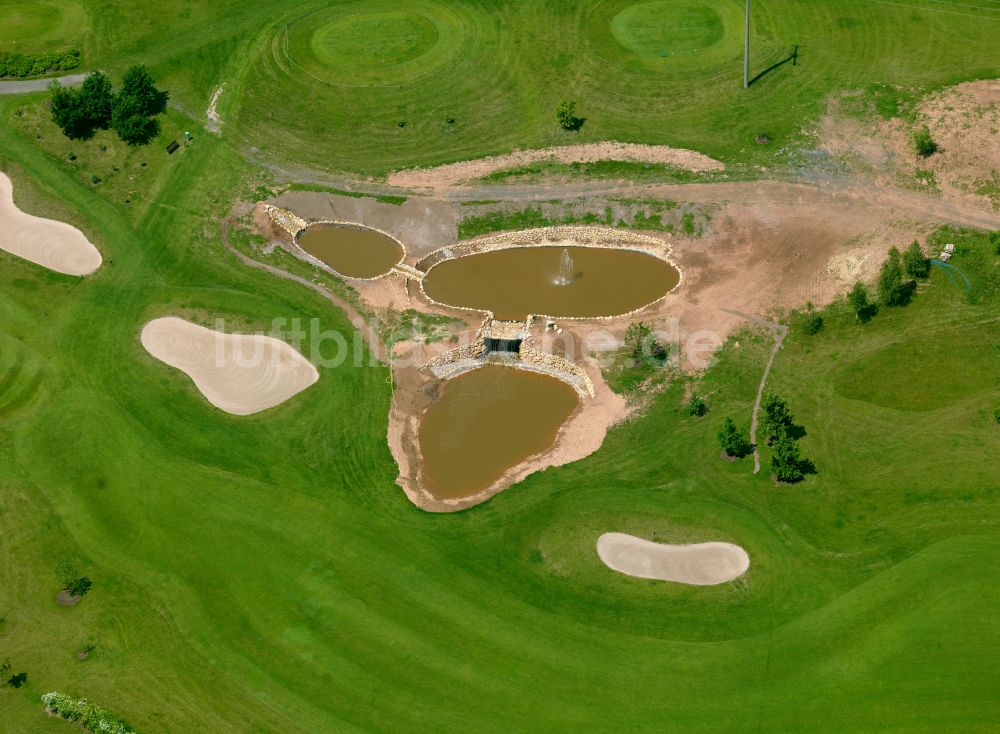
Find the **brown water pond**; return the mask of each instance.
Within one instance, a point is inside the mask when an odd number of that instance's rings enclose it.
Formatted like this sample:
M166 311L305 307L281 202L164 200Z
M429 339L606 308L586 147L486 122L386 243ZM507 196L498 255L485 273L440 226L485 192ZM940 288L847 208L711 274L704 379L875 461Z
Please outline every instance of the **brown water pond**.
M301 249L323 262L339 274L355 278L372 278L385 274L402 259L404 253L401 245L389 236L372 229L340 225L317 224L309 227L298 236L297 243Z
M490 486L508 469L550 448L554 443L560 428L579 403L577 393L566 383L549 376L501 366L484 366L447 381L439 399L428 408L422 419L418 437L423 460L422 468L424 484L437 499L451 499L472 496Z
M575 246L534 246L503 249L463 256L444 261L432 267L423 282L425 293L438 303L492 311L498 319L522 319L531 314L564 317L616 316L636 310L662 297L678 283L680 274L671 264L655 256L633 250Z

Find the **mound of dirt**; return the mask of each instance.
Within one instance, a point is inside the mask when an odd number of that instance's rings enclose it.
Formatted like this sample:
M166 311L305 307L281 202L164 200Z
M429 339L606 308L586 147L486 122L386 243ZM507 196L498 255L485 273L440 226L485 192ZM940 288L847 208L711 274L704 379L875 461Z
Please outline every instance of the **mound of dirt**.
M56 595L56 600L59 605L67 607L73 606L79 603L83 597L72 594L68 589L63 589Z
M582 163L609 160L668 165L694 172L722 171L725 167L723 163L698 152L664 146L624 143L609 141L600 143L593 143L519 151L506 155L488 157L427 168L408 169L391 173L386 181L391 185L412 188L438 188L451 186L460 181L482 177L496 171L543 161L553 161L563 163Z

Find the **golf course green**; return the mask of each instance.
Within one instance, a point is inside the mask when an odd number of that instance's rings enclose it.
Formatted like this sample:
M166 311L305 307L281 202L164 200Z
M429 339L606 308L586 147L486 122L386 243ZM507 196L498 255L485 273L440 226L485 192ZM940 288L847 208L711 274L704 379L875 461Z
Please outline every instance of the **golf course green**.
M127 147L106 130L85 141L65 139L49 118L46 93L0 97L0 170L12 178L18 209L77 226L102 253L103 266L85 278L61 275L0 251L0 656L28 677L20 688L0 687L0 732L70 732L74 725L46 715L39 696L53 690L99 702L143 732L706 732L994 732L998 718L1000 514L1000 431L992 414L1000 393L1000 277L996 247L983 232L955 229L929 238L958 244L953 262L972 281L973 297L936 267L914 301L861 324L842 299L823 311L824 329L811 337L793 326L771 370L767 387L785 398L806 432L800 444L818 470L799 485L774 484L765 470L754 476L751 458L722 462L716 437L726 415L746 427L772 339L759 329L735 333L697 380L710 412L689 417L685 379L673 381L584 460L536 473L476 508L446 515L422 512L395 485L398 470L385 440L393 387L385 364L319 366L319 380L293 399L253 415L234 416L212 407L185 375L150 356L139 341L144 323L168 315L244 333L269 333L274 319L310 321L353 344L355 328L343 312L308 287L247 267L221 244L220 227L236 203L269 196L274 172L304 166L364 175L567 141L554 125L554 105L571 96L587 121L573 141L614 139L690 147L732 163L758 163L774 151L753 149L753 135L766 130L779 147L796 141L833 93L886 80L921 90L1000 73L1000 2L756 2L753 68L760 72L802 44L801 58L739 93L742 4L678 0L495 3L482 0L110 3L83 0L85 23L87 63L112 71L144 62L172 97L161 135L146 147ZM594 542L610 531L671 543L728 542L744 548L752 561L744 577L718 586L687 586L617 574L600 561ZM0 50L50 44L40 4L15 3L19 26L4 23L11 6L0 7ZM54 565L69 558L94 584L77 606L59 607ZM221 84L222 136L205 133L200 121L213 91ZM337 345L307 338L298 351L322 359ZM162 148L187 129L195 139L168 157Z

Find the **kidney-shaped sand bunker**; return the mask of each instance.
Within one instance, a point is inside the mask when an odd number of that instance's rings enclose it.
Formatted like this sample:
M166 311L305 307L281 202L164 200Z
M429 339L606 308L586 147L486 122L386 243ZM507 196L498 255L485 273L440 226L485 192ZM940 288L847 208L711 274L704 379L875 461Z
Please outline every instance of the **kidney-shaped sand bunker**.
M315 367L287 343L271 337L260 335L227 334L209 329L176 317L167 317L151 320L141 331L141 344L152 356L186 373L212 405L234 415L250 415L278 405L315 383L319 376Z
M661 544L622 533L611 532L600 535L596 545L598 554L603 562L611 569L634 577L671 581L695 585L712 585L730 581L744 574L749 566L749 558L745 550L737 545L721 542L711 542L683 545Z
M0 172L0 249L57 272L69 275L86 275L98 269L102 263L102 257L97 249L80 230L66 223L35 216L22 211L14 204L11 180L4 174Z

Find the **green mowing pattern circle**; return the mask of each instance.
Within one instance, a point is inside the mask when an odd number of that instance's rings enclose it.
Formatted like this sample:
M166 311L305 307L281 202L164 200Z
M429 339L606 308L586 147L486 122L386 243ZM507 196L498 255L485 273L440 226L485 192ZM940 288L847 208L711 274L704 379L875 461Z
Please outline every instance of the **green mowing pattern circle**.
M723 37L725 31L721 17L710 7L704 4L679 2L675 0L655 0L629 6L617 14L611 21L611 32L617 42L626 50L642 55L663 57L667 55L695 52L719 42Z
M0 2L0 52L41 52L60 45L69 45L82 36L88 27L87 14L81 5L71 0L57 3L32 0L22 1Z
M372 2L354 2L313 12L291 22L287 25L284 50L288 63L318 81L333 85L356 86L377 86L404 83L435 72L462 50L469 35L466 24L460 16L444 5L404 0L390 4L376 1Z
M628 74L634 82L659 86L665 81L685 80L696 74L705 81L712 81L717 75L729 73L731 65L740 63L742 48L742 7L737 4L710 5L694 0L652 0L636 3L629 0L611 0L594 4L590 13L585 17L582 30L594 51L594 60L617 68L618 72ZM771 50L763 45L756 51L762 56Z

